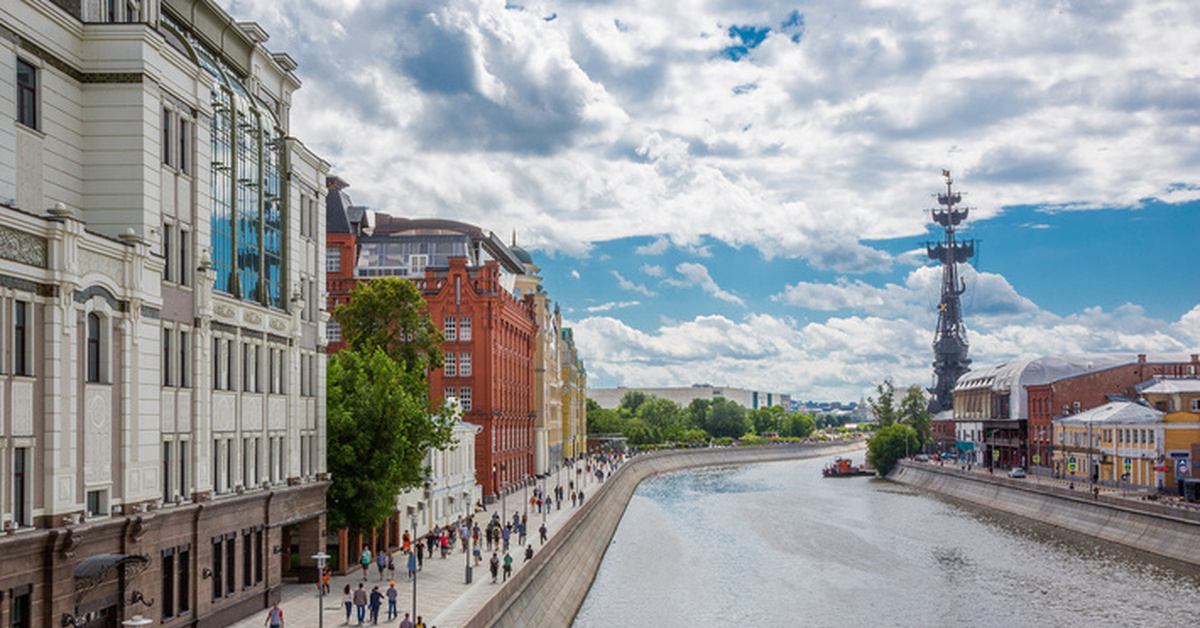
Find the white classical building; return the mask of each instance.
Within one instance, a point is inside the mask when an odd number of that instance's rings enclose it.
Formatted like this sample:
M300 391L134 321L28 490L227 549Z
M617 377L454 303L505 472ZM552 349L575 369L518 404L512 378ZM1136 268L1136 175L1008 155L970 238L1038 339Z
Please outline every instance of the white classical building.
M318 287L323 285L324 228L319 216L328 166L289 134L291 93L300 86L290 57L265 49L266 34L256 24L236 21L211 0L7 0L0 4L0 523L0 624L8 626L114 626L136 613L159 625L220 626L270 605L286 576L315 577L313 555L324 549L324 348Z
M475 437L482 427L459 420L453 427L453 444L445 450L432 449L426 454L425 463L429 470L425 485L397 495L397 522L403 530L411 531L415 528L417 534L422 535L436 527L442 527L458 522L474 513L474 505L482 499L482 489L475 481Z

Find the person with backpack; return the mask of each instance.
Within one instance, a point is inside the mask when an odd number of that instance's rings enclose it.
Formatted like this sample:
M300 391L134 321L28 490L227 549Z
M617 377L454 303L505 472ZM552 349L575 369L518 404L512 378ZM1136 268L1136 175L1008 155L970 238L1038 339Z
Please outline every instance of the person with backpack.
M384 596L379 590L379 586L374 586L369 596L369 607L372 624L378 624L378 619Z
M498 575L499 569L499 560L497 555L494 551L490 560L489 569L490 569L491 579L492 583L496 583Z

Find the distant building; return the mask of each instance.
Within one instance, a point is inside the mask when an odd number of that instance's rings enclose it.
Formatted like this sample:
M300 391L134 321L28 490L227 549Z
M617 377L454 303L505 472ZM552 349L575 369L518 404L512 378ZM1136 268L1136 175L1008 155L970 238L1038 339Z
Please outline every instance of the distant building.
M687 407L693 400L700 399L711 400L722 398L735 402L749 409L756 409L774 406L781 406L786 409L791 408L791 398L790 394L758 391L731 387L718 387L706 384L687 387L676 387L596 388L588 390L588 397L598 403L602 408L613 409L619 406L626 393L636 391L673 401L680 407Z
M512 252L524 265L524 273L514 277L514 293L531 300L537 327L533 361L534 365L533 405L536 415L534 430L534 474L544 475L563 464L563 393L561 364L562 360L562 319L560 310L547 295L541 284L540 270L528 252L514 244L511 248Z
M587 372L577 350L572 328L564 328L561 333L560 353L561 375L561 405L563 418L562 429L563 457L574 458L586 452L588 435L586 410L587 392Z

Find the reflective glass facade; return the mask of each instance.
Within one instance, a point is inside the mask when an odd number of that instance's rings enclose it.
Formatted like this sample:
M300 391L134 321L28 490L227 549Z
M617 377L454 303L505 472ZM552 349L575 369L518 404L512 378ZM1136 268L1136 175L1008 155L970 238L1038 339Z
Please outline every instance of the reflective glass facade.
M284 294L286 169L284 136L270 110L247 92L238 77L202 44L164 18L165 25L175 28L199 63L214 78L211 94L214 113L211 120L212 180L211 199L212 264L216 273L215 290L280 309L285 309Z

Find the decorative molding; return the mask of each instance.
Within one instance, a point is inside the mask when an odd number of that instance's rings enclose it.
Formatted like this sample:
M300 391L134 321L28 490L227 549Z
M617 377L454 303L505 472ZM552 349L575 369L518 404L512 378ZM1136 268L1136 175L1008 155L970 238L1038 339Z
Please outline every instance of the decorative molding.
M147 318L153 319L157 320L160 319L160 310L154 307L146 305L142 305L140 309L141 315Z
M243 314L243 320L248 323L254 325L261 325L263 320L261 315L251 311L245 311Z
M0 275L0 287L8 288L14 290L38 294L40 296L47 296L47 293L53 294L56 293L56 287L48 284L44 284L6 275Z
M76 551L83 542L84 538L82 531L74 527L70 527L66 529L62 547L60 549L60 553L65 557L69 559L74 557Z
M6 226L0 226L0 258L40 268L48 268L48 246L46 238L31 234Z
M84 303L96 296L101 296L108 304L112 310L119 312L127 312L127 304L117 298L108 289L101 285L93 285L83 290L76 290L74 293L74 300L78 303Z
M50 66L60 71L79 83L122 83L135 84L144 82L146 76L140 72L117 73L111 72L90 73L84 72L52 53L41 47L31 40L14 33L21 48L35 56Z
M279 319L271 318L269 321L269 325L271 329L278 331L287 331L288 327L287 323Z
M227 304L219 303L214 305L214 313L223 318L231 319L235 317L236 311L234 307Z

